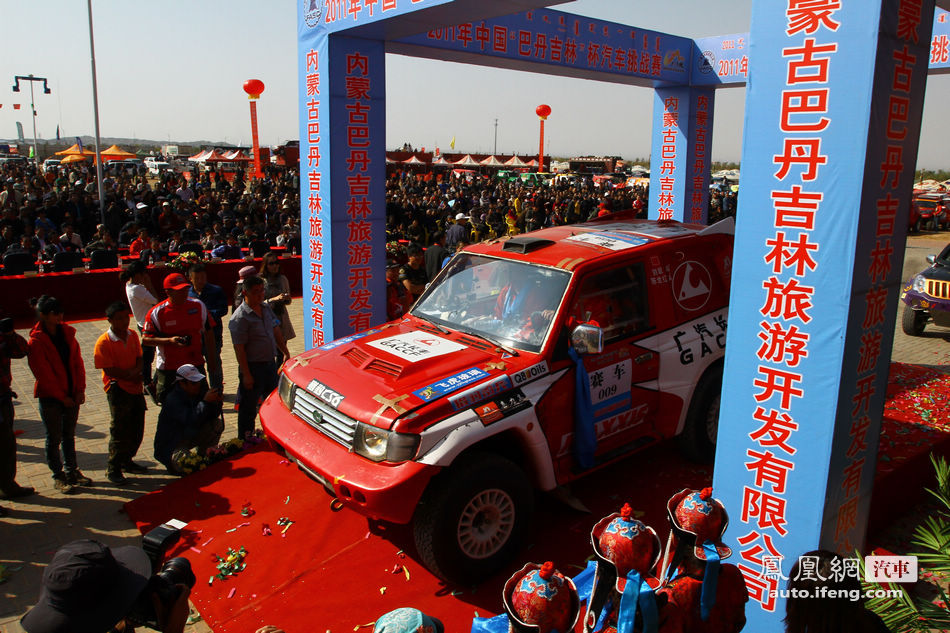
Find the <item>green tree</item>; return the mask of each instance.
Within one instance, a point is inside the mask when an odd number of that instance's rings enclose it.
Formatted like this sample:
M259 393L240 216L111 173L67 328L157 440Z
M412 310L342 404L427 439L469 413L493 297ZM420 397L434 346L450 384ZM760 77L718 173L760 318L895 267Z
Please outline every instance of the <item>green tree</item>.
M922 547L922 551L911 553L917 557L919 576L929 571L937 575L950 573L950 467L944 457L935 457L931 453L931 461L936 472L937 490L926 489L939 503L939 509L927 517L915 530L912 545ZM889 629L898 633L911 632L925 632L933 630L950 628L950 602L943 588L938 584L939 601L935 603L923 597L913 596L901 585L891 586L901 591L900 598L874 598L867 600L866 605L881 617ZM865 589L879 589L881 585L867 585Z

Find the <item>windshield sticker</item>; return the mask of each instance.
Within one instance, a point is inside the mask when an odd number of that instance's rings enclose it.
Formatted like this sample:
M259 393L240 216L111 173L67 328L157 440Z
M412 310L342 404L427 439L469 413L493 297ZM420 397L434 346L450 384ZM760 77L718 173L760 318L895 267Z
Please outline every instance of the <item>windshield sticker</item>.
M620 250L632 248L651 242L651 238L637 235L604 231L599 232L593 232L577 234L567 238L565 241L574 241L586 243L611 250Z
M488 382L473 388L454 396L449 396L449 402L454 410L460 410L465 409L505 391L511 388L511 381L507 375L502 375Z
M590 389L591 401L595 422L605 419L629 408L631 401L631 384L632 362L629 358L620 362L598 369L589 372Z
M344 399L343 395L333 390L316 380L311 380L307 387L307 391L336 409Z
M321 350L329 350L378 332L381 331L381 328L375 328L359 333L355 334L332 341L318 348Z
M411 362L415 362L466 349L464 345L421 331L415 331L373 341L366 344Z
M546 361L541 361L541 362L521 370L510 375L511 380L515 386L519 386L529 381L547 374L549 370Z
M415 395L425 402L430 402L441 397L478 381L489 376L489 373L474 367L467 370L446 378L423 388L412 392Z

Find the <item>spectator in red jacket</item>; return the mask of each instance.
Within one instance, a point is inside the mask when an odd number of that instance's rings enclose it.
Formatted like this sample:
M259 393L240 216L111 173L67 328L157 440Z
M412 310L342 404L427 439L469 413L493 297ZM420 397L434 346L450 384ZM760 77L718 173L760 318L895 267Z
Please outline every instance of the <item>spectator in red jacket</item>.
M85 402L85 371L75 329L63 321L63 310L59 301L54 297L43 295L35 303L39 321L30 332L28 347L28 362L35 379L34 396L39 399L39 412L46 429L46 459L53 476L55 488L65 494L72 494L77 486L88 486L93 482L81 473L77 465L75 447L75 432L80 405Z

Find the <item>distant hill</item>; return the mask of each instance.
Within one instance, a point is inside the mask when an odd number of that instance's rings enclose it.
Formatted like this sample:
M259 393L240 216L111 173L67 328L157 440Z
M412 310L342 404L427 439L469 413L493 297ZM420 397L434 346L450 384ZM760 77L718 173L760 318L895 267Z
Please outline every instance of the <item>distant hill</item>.
M115 144L128 151L145 154L156 152L164 145L177 145L179 149L179 155L190 155L196 153L203 147L238 147L232 143L205 140L187 141L176 141L126 138L122 137L100 137L100 149L104 150L110 146ZM37 139L37 148L41 159L48 157L56 152L69 147L75 143L76 136L68 137L64 136L60 140L50 139ZM0 139L0 144L19 145L19 150L22 154L27 155L32 144L32 138L28 138L22 143L17 143L16 139ZM94 137L85 135L80 136L84 148L94 149L95 143Z

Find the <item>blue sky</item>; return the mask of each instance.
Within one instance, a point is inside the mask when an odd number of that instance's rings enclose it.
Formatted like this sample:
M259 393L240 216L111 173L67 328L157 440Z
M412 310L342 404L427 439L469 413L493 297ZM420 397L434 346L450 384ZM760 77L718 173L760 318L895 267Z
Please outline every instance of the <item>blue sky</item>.
M297 138L296 0L160 0L93 0L101 135L177 141L207 140L249 144L249 114L242 82L255 76L267 84L258 106L261 143L271 145ZM389 55L387 59L387 146L392 148L407 141L416 146L447 148L454 135L457 151L488 152L494 150L495 118L498 122L498 153L537 151L536 104L547 103L553 110L546 127L546 150L555 155L610 154L631 158L648 155L652 109L652 90ZM28 92L12 93L13 75L47 76L53 94L36 96L38 135L53 139L58 123L64 136L93 134L92 92L86 2L75 0L0 0L4 29L4 51L0 58L0 138L15 137L15 121L22 121L27 138L32 135ZM710 2L699 0L580 0L553 7L560 10L694 38L748 31L751 0ZM950 168L946 151L950 135L944 122L950 77L938 76L928 84L919 166ZM732 88L717 93L712 159L737 161L740 155L744 88ZM14 112L12 104L23 103L23 109Z

